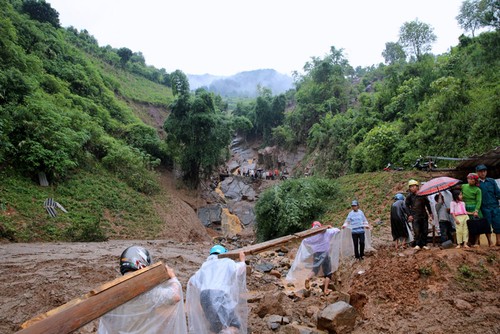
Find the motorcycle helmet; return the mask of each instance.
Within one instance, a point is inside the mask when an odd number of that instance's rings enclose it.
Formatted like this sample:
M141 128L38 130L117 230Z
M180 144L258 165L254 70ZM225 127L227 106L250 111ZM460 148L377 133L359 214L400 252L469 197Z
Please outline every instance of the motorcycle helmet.
M152 264L152 259L150 255L148 250L143 247L139 246L131 246L124 251L121 255L120 260L120 271L122 275L129 271L135 271L150 265Z
M394 200L404 200L405 198L403 194L399 193L398 193L394 196Z
M226 251L228 250L224 247L220 245L214 245L210 250L210 255L216 255L224 253L228 252Z

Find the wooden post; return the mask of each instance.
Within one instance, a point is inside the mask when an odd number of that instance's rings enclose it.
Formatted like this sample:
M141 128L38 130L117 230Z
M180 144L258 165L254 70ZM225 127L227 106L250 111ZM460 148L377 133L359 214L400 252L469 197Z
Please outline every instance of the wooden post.
M151 289L170 278L163 263L159 262L121 277L107 283L93 290L81 297L72 300L67 303L45 313L37 316L27 321L21 325L21 330L17 333L28 334L64 334L69 333L100 317L110 311L141 294Z
M240 251L242 251L247 255L253 255L262 252L279 245L287 243L294 240L300 240L305 238L322 232L328 228L327 226L322 226L322 227L311 229L286 236L274 239L261 243L249 246L234 250L218 255L219 258L225 258L238 259Z

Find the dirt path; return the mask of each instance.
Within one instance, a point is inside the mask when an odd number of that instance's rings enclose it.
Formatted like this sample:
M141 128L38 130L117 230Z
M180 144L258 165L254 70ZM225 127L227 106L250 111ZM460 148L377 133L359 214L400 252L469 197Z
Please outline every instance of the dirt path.
M357 308L360 314L355 333L500 333L500 249L483 247L479 249L461 250L441 250L437 248L416 253L410 249L399 253L388 247L379 247L377 252L367 257L363 263L346 261L337 274L336 290L351 295L351 304ZM137 241L122 241L115 240L102 243L64 243L0 244L0 252L5 256L0 271L0 333L11 333L17 331L21 323L81 295L106 282L120 276L117 265L121 251L133 243L149 248L156 262L161 260L174 267L181 284L185 287L189 278L201 265L211 244L207 242ZM306 298L297 293L298 298L288 297L285 292L286 282L276 277L276 271L284 278L287 266L296 249L289 246L288 253L273 251L250 257L252 273L248 278L250 316L249 325L253 333L285 333L282 325L276 332L268 329L267 316L282 313L293 322L315 327L317 312L336 300L334 296L323 296L318 287L320 280L313 281L312 295ZM269 262L275 264L275 274L263 273L256 269L256 264ZM95 333L97 326L97 320L80 329L77 333ZM272 305L266 295L280 301L279 305Z

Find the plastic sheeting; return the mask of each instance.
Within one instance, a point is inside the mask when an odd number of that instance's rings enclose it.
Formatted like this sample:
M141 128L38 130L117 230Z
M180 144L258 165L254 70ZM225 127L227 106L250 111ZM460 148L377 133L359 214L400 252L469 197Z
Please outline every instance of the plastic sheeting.
M227 328L231 327L239 333L247 333L247 322L248 314L246 282L246 266L244 262L236 262L228 258L220 259L215 255L210 255L202 266L189 280L187 288L186 304L188 319L189 333L203 334L206 333L218 333Z
M177 278L172 278L109 312L101 317L98 330L98 334L118 334L161 333L187 334L187 328L184 308L182 288Z
M304 239L301 243L296 255L293 263L286 277L286 281L293 283L296 290L304 288L306 278L310 275L314 268L314 254L315 250L311 247L311 241L317 244L321 244L324 240L328 239L329 248L328 253L330 260L331 271L334 272L338 269L340 262L345 259L349 259L354 257L354 246L350 227L348 226L341 230L334 228L328 229L323 233ZM371 229L365 229L365 251L375 251L371 244ZM317 276L324 276L320 269ZM322 239L318 239L320 235Z
M340 253L341 259L346 258L354 257L354 244L352 238L352 234L351 229L349 225L342 229L341 234L341 248ZM376 250L372 247L371 236L371 229L365 228L365 252L368 252ZM368 224L363 226L368 227Z
M303 289L305 280L309 277L312 272L317 276L323 277L338 270L340 256L341 234L339 228L329 228L323 232L304 239L303 239L295 257L294 261L286 277L286 280L293 283L296 289ZM315 261L315 254L326 252L329 257L323 257ZM322 272L326 263L323 262L329 259L330 263L325 266L330 269L329 273Z

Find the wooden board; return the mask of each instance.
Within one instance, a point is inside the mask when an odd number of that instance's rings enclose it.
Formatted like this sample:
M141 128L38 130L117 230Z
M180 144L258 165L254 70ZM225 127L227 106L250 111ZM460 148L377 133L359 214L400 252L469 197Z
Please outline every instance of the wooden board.
M21 330L17 333L30 334L38 333L51 334L62 334L69 333L100 317L110 311L143 293L151 289L170 278L162 261L152 265L106 283L84 295L45 313L37 316L27 321L21 325Z
M311 229L286 236L274 239L261 243L245 247L227 252L218 256L220 258L225 258L238 259L240 251L242 251L247 255L251 255L260 253L269 249L286 243L295 240L299 240L322 232L328 228L327 226L322 226L322 227Z

